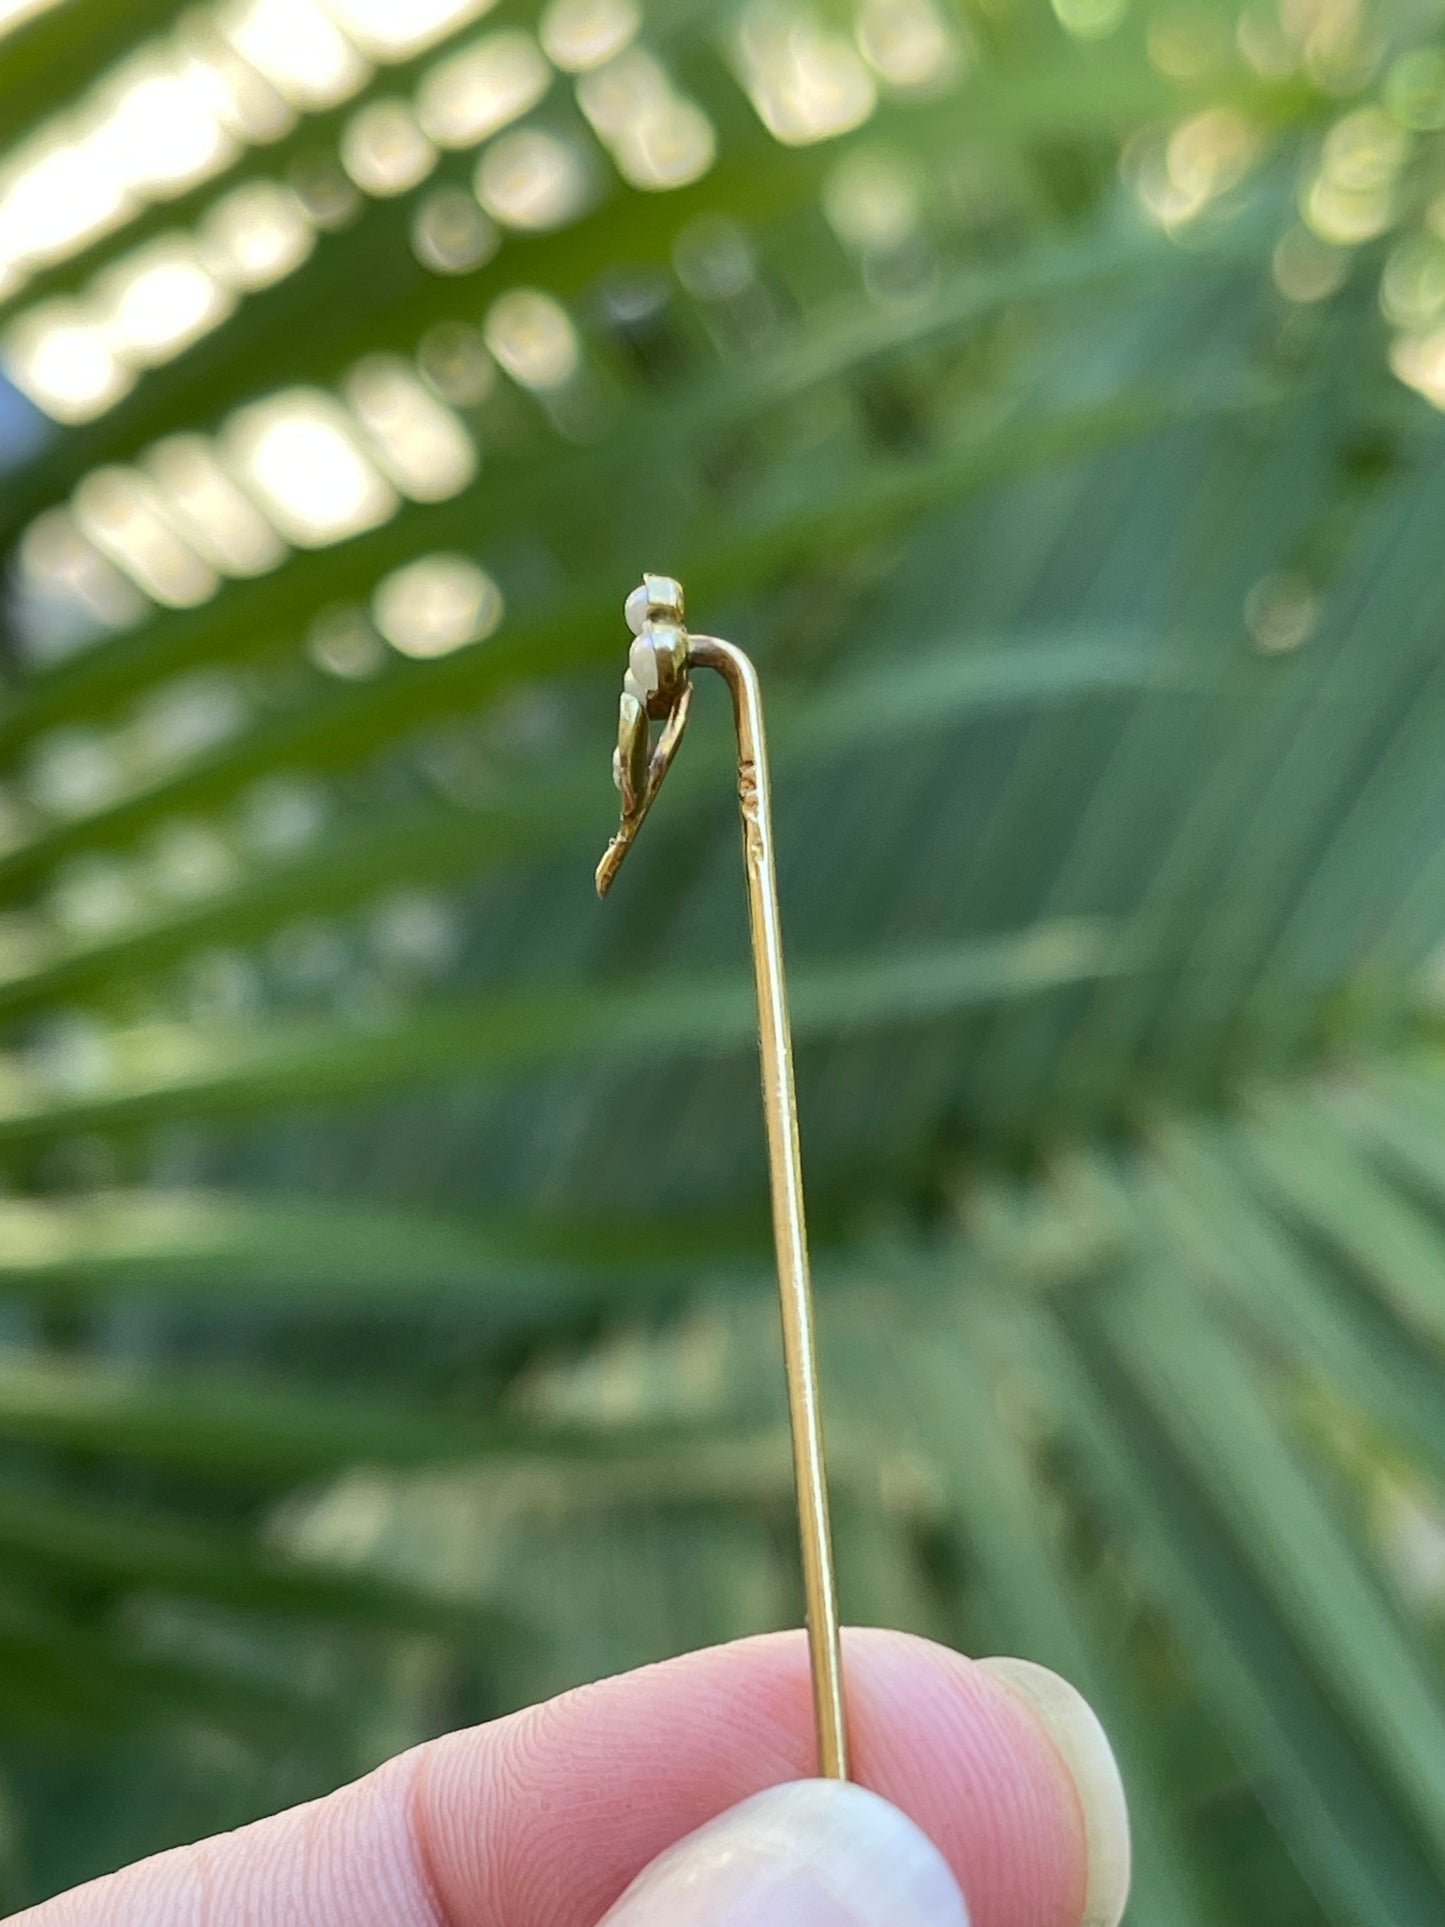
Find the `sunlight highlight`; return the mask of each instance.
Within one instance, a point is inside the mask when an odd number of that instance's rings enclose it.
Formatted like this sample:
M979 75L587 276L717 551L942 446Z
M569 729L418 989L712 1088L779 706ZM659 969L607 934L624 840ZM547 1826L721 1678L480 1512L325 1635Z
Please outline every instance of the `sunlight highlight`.
M94 419L121 398L134 384L134 373L116 357L105 329L77 301L59 300L34 308L13 322L0 339L0 356L9 379L55 420L72 425Z
M41 660L55 659L82 647L98 631L117 630L132 624L144 614L147 604L132 581L82 533L68 509L58 507L41 513L27 528L17 548L21 590L36 607L37 620L25 629L26 653Z
M1264 149L1260 131L1233 107L1210 107L1190 117L1162 136L1156 129L1146 129L1126 144L1120 163L1121 174L1150 218L1167 231L1184 228L1243 182Z
M407 495L418 501L440 501L455 495L473 479L479 466L474 441L457 417L431 393L406 361L395 355L375 355L359 363L347 377L342 391L391 480Z
M229 576L248 577L265 573L278 564L288 551L273 528L224 465L205 436L181 433L156 443L141 459L140 467L159 493L167 514L190 543L215 567Z
M398 497L370 457L347 412L320 389L291 390L237 412L222 431L222 449L284 535L301 547L321 547L382 523L396 510Z
M876 87L868 67L851 40L824 27L811 8L787 4L785 0L752 0L743 12L736 41L740 73L757 113L774 137L788 145L804 145L841 135L864 123L877 107Z
M919 229L922 218L922 196L916 172L903 157L887 151L866 149L847 154L833 167L823 189L823 204L828 220L842 242L863 254L885 253L903 246Z
M234 308L234 297L208 270L195 243L185 235L173 234L159 238L99 276L90 289L91 300L116 356L137 367L153 367L173 356L221 322Z
M349 176L364 192L381 199L403 193L426 178L436 164L436 150L407 103L396 98L373 101L357 111L348 122L341 138L341 161Z
M528 232L545 232L563 225L582 211L589 197L591 185L587 169L575 145L541 128L529 127L499 137L485 149L474 175L474 192L483 209L502 225Z
M1366 107L1344 116L1330 131L1325 140L1320 168L1304 193L1300 211L1306 223L1319 238L1336 246L1352 247L1378 238L1395 220L1397 180L1411 149L1411 135L1382 110Z
M1409 331L1425 330L1445 315L1445 245L1437 235L1425 233L1400 241L1392 248L1381 279L1380 304L1386 319L1399 328Z
M62 131L46 132L23 144L0 172L0 264L9 280L23 280L30 271L62 260L129 218L139 205L122 170L117 170L103 153L99 132L85 132L73 124Z
M583 113L595 132L609 144L624 134L631 118L656 112L672 95L671 79L657 57L643 48L633 48L579 79L576 85L576 98Z
M200 241L207 262L221 279L239 290L254 291L271 285L299 267L311 254L315 237L313 224L296 193L278 183L257 180L234 189L213 206L201 224Z
M669 74L653 55L635 47L579 78L576 91L579 105L597 135L605 142L622 176L632 185L647 190L676 189L701 177L711 167L717 150L713 125L701 109L675 91Z
M575 376L580 364L580 345L570 317L555 299L536 289L515 289L497 299L487 315L484 331L486 344L498 364L521 386L545 393L563 386Z
M495 226L465 189L448 185L429 193L416 208L411 227L412 246L418 260L436 274L469 274L494 256L501 241Z
M35 132L0 166L0 299L20 288L34 271L65 260L138 215L148 203L177 196L231 166L250 145L280 139L303 113L329 109L355 95L373 77L373 63L410 60L491 9L496 0L223 0L216 7L194 7ZM396 193L425 175L426 150L395 116L363 121L352 132L349 165L371 193ZM512 47L530 48L527 105L551 74L527 35L513 32ZM503 99L489 111L472 108L484 134L524 109ZM34 9L34 0L0 0L0 33ZM515 71L505 78L514 97L520 85Z
M1399 380L1421 395L1437 409L1445 410L1445 328L1427 332L1401 335L1392 344L1389 355L1391 369Z
M863 0L858 17L858 42L865 59L886 86L898 93L925 95L942 92L960 78L965 68L964 45L958 32L933 0Z
M372 611L379 631L398 652L414 659L435 659L492 635L499 626L504 612L502 594L490 576L467 557L458 554L437 554L422 558L385 577L373 597Z
M184 540L168 517L157 491L134 470L106 466L86 477L75 492L73 507L79 529L104 553L110 556L153 601L172 607L191 607L208 600L220 585L217 571Z
M231 166L252 140L277 138L295 117L277 87L304 106L326 104L365 76L365 65L311 0L247 0L215 14L186 14L172 35L146 45L23 142L0 167L0 288L15 289L35 270L64 260L135 217L146 205L180 195ZM319 61L317 35L329 54Z
M610 60L631 43L642 25L641 14L634 0L552 0L542 17L540 29L543 48L553 63L569 72L582 72Z
M239 52L293 104L308 111L333 106L357 92L370 77L371 67L331 18L312 0L240 0L217 17L222 30Z
M173 38L183 67L198 76L210 94L223 127L246 146L277 141L296 125L297 111L268 78L257 69L220 30L213 15L197 11L182 15Z
M202 71L158 50L144 53L129 61L97 91L100 121L90 149L95 163L112 168L131 192L159 200L171 197L212 177L236 158L240 149L218 116L216 94Z
M458 149L475 145L520 116L544 97L554 75L533 38L522 30L507 30L487 36L469 48L438 63L423 78L416 95L416 111L422 129L439 146Z
M382 63L407 60L491 10L497 0L326 0L329 11L364 51Z
M0 38L10 34L30 20L61 4L63 0L0 0Z
M612 155L621 174L632 186L649 191L664 191L689 185L707 173L716 157L716 138L711 121L695 103L674 95L653 112L633 120L612 146Z
M224 321L235 308L236 294L268 286L304 262L313 245L314 229L295 193L274 183L255 182L234 190L213 207L194 238L179 232L160 236L101 272L79 299L44 304L16 319L0 346L9 377L55 419L69 423L93 419L120 399L132 386L134 370L160 366Z

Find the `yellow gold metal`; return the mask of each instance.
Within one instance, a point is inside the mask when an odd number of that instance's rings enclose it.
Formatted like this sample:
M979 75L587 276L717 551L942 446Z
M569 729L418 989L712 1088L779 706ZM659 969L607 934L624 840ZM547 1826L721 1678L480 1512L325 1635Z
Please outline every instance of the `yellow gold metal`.
M623 821L597 871L598 892L605 896L659 788L687 724L693 667L711 668L723 678L731 694L738 748L738 786L759 1022L760 1052L784 1347L820 1773L846 1780L849 1768L836 1587L831 1542L795 1092L772 837L769 778L759 684L753 662L729 641L688 634L681 626L681 589L671 578L644 577L644 594L629 599L628 614L644 642L651 632L650 610L667 632L663 654L674 654L673 630L680 630L686 644L681 666L659 674L645 712L634 697L624 696L617 768L623 770ZM649 714L664 722L658 745L646 762L646 780L639 794L630 777L639 766L637 734ZM650 674L648 656L634 645L633 666Z
M616 768L622 800L622 822L597 868L595 881L599 897L604 898L660 787L686 727L692 699L691 682L685 683L666 719L657 745L647 757L647 715L629 694L623 695ZM645 774L640 790L636 788L639 764Z

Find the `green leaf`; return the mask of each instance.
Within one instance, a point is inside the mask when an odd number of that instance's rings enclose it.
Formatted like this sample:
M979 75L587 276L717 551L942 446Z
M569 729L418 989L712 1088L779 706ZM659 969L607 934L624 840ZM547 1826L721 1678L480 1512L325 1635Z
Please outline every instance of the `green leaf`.
M668 1459L713 1443L694 1426L619 1427L546 1424L503 1413L473 1418L429 1412L419 1405L345 1402L258 1379L164 1375L31 1360L10 1360L0 1367L0 1444L43 1445L173 1466L193 1475L294 1480L358 1463L405 1466L462 1461L478 1464L520 1459L559 1467Z
M489 1617L475 1608L374 1575L273 1552L237 1533L167 1518L147 1510L97 1505L69 1492L63 1499L12 1484L0 1490L0 1541L9 1569L19 1578L49 1574L69 1584L202 1600L246 1610L438 1636L473 1634L486 1628Z
M31 1142L78 1128L142 1125L165 1117L244 1111L319 1100L334 1103L409 1084L506 1075L560 1061L635 1059L642 1050L706 1056L743 1049L755 1030L753 987L748 980L721 978L706 986L687 979L613 989L583 986L495 994L449 1010L439 1004L403 1021L367 1031L311 1024L211 1035L175 1026L115 1034L109 1042L117 1072L92 1094L47 1100L19 1085L0 1109L0 1142ZM911 1023L1131 967L1106 927L1042 928L939 952L796 972L793 988L793 1022L800 1037Z

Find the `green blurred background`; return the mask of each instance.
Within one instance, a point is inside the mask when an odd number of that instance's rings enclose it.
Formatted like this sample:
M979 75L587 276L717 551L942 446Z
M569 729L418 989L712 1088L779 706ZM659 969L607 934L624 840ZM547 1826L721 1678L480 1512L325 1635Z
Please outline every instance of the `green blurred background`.
M1445 1068L1438 1043L1445 830L1445 6L1428 0L562 0L0 0L0 544L6 558L0 734L0 1907L336 1784L411 1740L623 1666L800 1617L728 721L706 688L668 798L604 910L591 871L616 818L609 778L628 591L644 567L683 577L694 622L755 652L767 690L846 1614L1058 1666L1102 1709L1133 1793L1137 1927L1438 1927L1445 1910Z

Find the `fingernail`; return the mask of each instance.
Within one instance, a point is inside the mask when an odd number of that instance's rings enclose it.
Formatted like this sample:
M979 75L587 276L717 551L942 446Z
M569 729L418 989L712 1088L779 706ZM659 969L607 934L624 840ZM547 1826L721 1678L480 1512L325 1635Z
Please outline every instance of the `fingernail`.
M1131 1851L1126 1799L1115 1756L1102 1726L1086 1700L1068 1682L1045 1667L1026 1660L1002 1657L977 1662L1018 1698L1046 1732L1074 1782L1083 1816L1087 1856L1087 1874L1084 1907L1079 1927L1118 1927L1129 1894Z
M812 1780L776 1786L754 1796L677 1844L648 1866L609 1913L599 1927L968 1927L968 1914L958 1886L938 1849L906 1816L878 1796L852 1783Z

